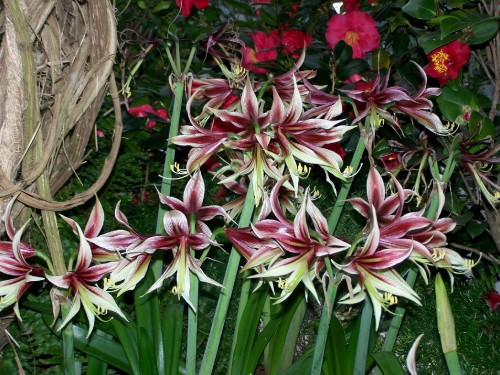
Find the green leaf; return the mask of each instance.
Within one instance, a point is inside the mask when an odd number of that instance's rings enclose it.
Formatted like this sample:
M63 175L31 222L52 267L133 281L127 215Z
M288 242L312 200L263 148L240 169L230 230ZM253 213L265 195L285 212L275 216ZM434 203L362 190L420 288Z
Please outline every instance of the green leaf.
M286 345L291 322L299 305L304 299L304 295L297 293L297 297L295 297L294 302L291 306L287 305L276 306L279 310L272 315L282 321L279 328L272 340L269 346L268 363L268 374L273 375L278 374L281 367L283 365L282 360Z
M332 314L329 330L328 340L326 344L325 357L326 366L327 371L323 371L330 375L351 375L347 372L346 353L346 346L345 333L343 328L336 316Z
M401 9L406 13L413 17L418 19L429 20L436 16L436 6L434 0L411 0Z
M476 111L472 111L468 124L469 132L474 135L473 140L477 141L489 136L491 137L495 137L495 127L492 120ZM473 153L477 151L483 147L482 145L478 145L477 147L473 147L470 151Z
M464 89L460 89L459 91L455 91L445 86L440 96L436 100L438 104L440 110L445 118L449 121L455 121L455 119L463 113L462 110L465 105L472 107L476 107L475 104L474 97L471 91Z
M384 375L405 375L405 372L400 362L396 355L392 352L378 352L376 353L372 353L371 356L375 361L377 365Z
M145 328L141 327L139 333L139 365L140 363L141 374L154 375L158 375L158 369L156 363L156 358L152 340Z
M158 12L165 10L170 9L172 2L170 1L162 1L152 9L152 11L153 13Z
M246 369L245 374L249 374L254 372L260 358L266 347L269 343L280 326L281 322L281 319L272 319L264 328L260 334L257 337L250 353L248 360Z
M424 50L425 54L429 54L433 50L444 45L449 43L458 38L456 35L449 35L444 38L440 38L440 32L438 31L436 32L429 32L425 33L417 39L418 43Z
M360 74L365 72L370 69L369 65L367 61L363 59L353 59L345 64L337 65L336 74L339 80L343 81L349 79L352 75L356 74Z
M281 375L300 375L309 374L311 369L313 358L313 354L314 354L313 350L310 350L305 353L290 367L284 371Z
M163 315L165 319L162 319L161 325L163 341L164 357L164 366L166 375L177 375L179 371L179 365L181 349L183 326L183 314L184 306L180 302L175 304L170 304L164 307Z
M247 365L258 326L265 301L267 297L267 288L260 288L259 290L254 292L251 294L241 318L238 328L237 342L234 349L234 355L232 360L231 373L237 375L242 374Z
M473 220L468 223L467 227L467 231L471 237L473 239L483 233L488 227L488 223L486 222L480 222L476 220Z
M499 22L496 20L490 21L478 23L472 26L472 35L467 40L468 44L473 45L480 44L486 42L491 39L497 34L499 27Z
M127 360L124 352L120 345L100 335L95 334L97 331L88 338L86 338L87 330L73 325L74 341L75 348L76 348L86 354L94 357L113 366L122 371L129 373L131 373L131 369Z
M341 64L346 63L352 59L352 56L353 52L352 47L342 40L341 40L335 45L334 50L335 61L337 65Z

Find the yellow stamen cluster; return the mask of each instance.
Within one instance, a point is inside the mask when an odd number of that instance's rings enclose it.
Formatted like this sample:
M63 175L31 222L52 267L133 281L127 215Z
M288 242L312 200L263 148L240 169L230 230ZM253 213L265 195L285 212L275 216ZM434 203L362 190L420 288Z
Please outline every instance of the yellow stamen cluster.
M116 281L111 278L104 278L103 280L103 284L104 290L108 290L108 289L113 291L118 289L115 282Z
M354 168L350 165L346 167L342 173L342 175L346 178L350 177L352 176L354 172Z
M392 294L388 292L385 292L383 298L384 303L385 303L390 306L398 303L398 298Z
M101 306L97 306L97 307L96 311L98 315L106 315L108 311L109 310Z
M283 289L281 290L287 291L289 286L288 284L289 284L287 279L283 280L284 279L279 278L278 283L278 288Z
M445 258L446 256L446 250L442 248L434 248L433 250L432 257L435 262L439 261Z
M303 164L299 163L297 169L297 174L302 177L307 178L309 175L311 171L311 168L306 165L301 165Z
M175 164L170 165L170 169L174 174L185 175L187 174L187 170L185 169L180 168L180 167L179 163L175 162L173 163Z
M436 53L432 55L431 60L434 66L434 69L439 73L444 73L448 71L448 65L447 63L450 57L447 53L443 52L443 50L441 50Z
M315 187L312 189L311 198L313 200L319 199L322 195L319 190Z

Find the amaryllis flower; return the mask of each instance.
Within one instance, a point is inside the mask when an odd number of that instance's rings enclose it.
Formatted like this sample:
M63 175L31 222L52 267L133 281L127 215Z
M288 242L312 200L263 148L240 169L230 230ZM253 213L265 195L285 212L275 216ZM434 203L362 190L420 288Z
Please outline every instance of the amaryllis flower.
M18 307L18 302L23 294L33 282L44 280L42 276L43 272L41 268L33 266L27 263L23 255L21 241L21 237L28 223L26 223L14 236L12 243L10 245L10 251L7 250L0 252L0 273L12 277L4 280L0 281L0 312L7 307L14 304L14 310L17 317L21 320ZM10 218L10 211L11 203L9 203L9 207L6 212Z
M434 88L426 88L427 82L427 78L423 70L418 64L414 64L421 74L421 83L418 89L414 94L410 94L405 88L398 86L389 86L390 71L382 81L378 71L376 78L368 84L360 82L356 83L355 88L351 90L339 90L355 101L359 114L353 121L357 122L369 115L371 124L376 129L386 122L396 127L399 127L399 122L395 113L403 113L413 118L423 125L431 131L440 135L448 135L450 130L445 127L438 116L432 112L433 103L427 98L432 95L439 95L442 90Z
M397 247L393 248L380 246L380 230L378 224L376 210L374 206L370 205L370 214L369 229L363 246L357 249L351 257L348 257L348 263L340 265L335 263L336 267L348 273L356 276L358 280L357 287L343 298L341 299L341 303L346 303L350 304L362 301L367 293L373 304L376 326L377 330L381 317L382 309L386 309L396 301L392 296L400 296L408 299L420 305L418 296L404 280L393 267L402 262L410 256L412 249L399 248Z
M373 51L379 47L380 36L377 29L375 21L370 14L356 10L343 14L334 14L328 22L325 37L330 48L334 48L337 43L341 40L352 47L353 53L353 58L363 58L367 52Z
M243 67L255 73L266 73L268 69L259 65L261 63L271 61L276 59L278 55L278 50L280 43L279 31L273 29L269 34L259 31L249 34L254 43L254 48L246 47L243 48L243 59L242 63Z
M187 89L187 93L189 97L195 95L195 99L208 99L204 105L203 110L200 115L197 116L198 119L202 118L211 108L218 108L229 109L233 108L239 104L241 90L239 89L240 77L236 78L233 74L232 78L236 80L217 78L194 78L190 80ZM241 74L243 78L246 74Z
M111 272L117 265L113 262L105 263L91 266L92 258L92 254L90 246L78 224L75 222L80 241L77 260L74 268L63 275L46 275L46 278L54 285L63 289L69 289L73 295L73 299L68 314L60 325L59 330L63 328L79 311L82 305L89 323L89 327L87 337L91 334L94 326L95 318L108 313L108 311L112 311L124 319L127 320L119 307L113 298L107 291L92 285L100 280L107 274ZM53 299L54 311L57 318L59 302L58 300Z
M327 172L340 179L344 179L340 169L342 165L342 159L337 153L327 146L341 141L344 134L353 128L353 126L337 125L344 120L332 120L341 113L341 105L340 101L330 108L324 117L314 116L309 116L308 112L303 113L303 103L295 79L293 79L294 93L290 104L287 108L273 88L273 107L270 114L274 135L279 151L278 157L283 159L290 172L296 193L298 189L298 180L299 174L296 160L311 165L317 165Z
M427 56L429 63L424 69L428 76L438 79L441 86L443 86L451 80L457 78L460 70L468 61L471 52L469 46L465 43L458 40L455 40L430 52Z
M277 194L286 178L282 178L273 189L271 199L272 211L278 220L266 219L260 220L249 229L227 229L226 235L248 260L243 270L254 268L258 273L249 277L277 281L279 287L282 291L275 303L279 303L290 296L300 282L303 282L307 289L319 301L313 282L314 277L319 279L324 260L348 248L348 244L336 238L329 234L327 222L321 212L312 202L309 192L305 192L302 204L293 222L289 221L282 212ZM312 235L307 223L307 215L311 219L316 235Z
M194 309L189 297L190 285L189 271L193 272L201 281L222 287L222 285L208 277L203 271L200 266L200 261L190 254L190 249L195 250L203 250L210 246L216 244L207 235L201 232L195 233L191 233L188 219L183 212L176 210L168 211L164 214L163 223L166 235L171 242L170 247L174 255L172 262L167 267L163 273L147 291L148 293L160 287L165 279L176 274L176 284L171 291L179 297L181 297Z
M187 183L184 189L183 196L183 201L176 198L167 196L163 194L159 193L160 202L167 205L172 209L180 211L191 220L195 220L195 231L204 233L207 237L211 237L212 233L205 221L209 220L219 215L231 220L229 216L220 206L213 205L207 206L202 206L205 192L205 186L203 178L200 171L197 171Z
M179 7L182 14L185 18L189 17L191 13L191 9L194 5L197 9L202 9L207 7L210 5L209 0L176 0L176 5Z
M0 241L0 255L12 256L12 242L16 234L16 232L12 218L11 212L16 199L11 199L6 208L3 216L1 221L4 221L6 233L10 241ZM35 255L36 250L31 246L21 240L19 244L22 256L26 259L31 257Z
M377 221L381 226L394 221L397 218L401 217L405 200L412 194L411 190L402 188L398 180L394 179L393 180L398 191L386 198L386 187L380 174L373 166L368 173L367 184L367 202L361 198L352 198L348 200L359 213L369 220L371 216L371 207L374 207L376 213Z
M140 106L134 107L129 107L128 112L131 116L139 118L148 117L149 115L153 115L159 117L163 119L168 119L169 117L167 112L165 108L154 109L150 104L145 104ZM145 128L149 130L155 127L157 122L153 119L150 119L149 118Z

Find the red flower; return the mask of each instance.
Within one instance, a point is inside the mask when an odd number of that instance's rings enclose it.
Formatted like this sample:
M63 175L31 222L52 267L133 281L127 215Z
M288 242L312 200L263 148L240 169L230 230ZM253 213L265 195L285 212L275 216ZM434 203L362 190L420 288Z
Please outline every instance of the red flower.
M499 292L493 289L494 290L492 290L486 294L486 302L488 303L492 310L496 311L497 308L500 303L500 296Z
M167 111L163 108L155 109L149 104L145 104L137 107L129 107L128 112L131 116L139 118L147 117L150 114L166 119L169 118ZM146 129L150 130L156 126L156 121L149 119L146 125Z
M176 5L180 8L182 15L186 18L190 16L192 6L194 5L197 9L202 9L209 6L209 0L176 0Z
M377 30L375 20L368 13L359 11L354 11L343 14L336 14L328 21L327 28L325 35L329 47L333 48L341 39L353 48L353 58L363 58L367 52L373 51L379 47L379 42L380 36Z
M261 67L257 67L253 64L274 60L278 57L278 49L294 58L298 58L300 54L294 53L298 50L310 45L312 41L312 37L302 31L293 29L294 30L272 30L268 35L261 31L249 34L252 38L254 42L254 49L247 47L243 48L243 66L247 69L256 73L266 73L268 69Z
M261 67L256 67L255 64L276 59L278 55L277 49L280 44L279 32L277 30L271 31L269 35L261 31L249 34L254 43L254 49L248 47L244 47L243 52L243 67L256 73L266 73L268 69Z
M283 52L290 55L295 58L297 58L300 56L298 54L294 54L295 51L300 50L305 46L309 46L312 41L312 37L309 35L299 30L283 30L281 37L281 47Z
M343 2L344 8L346 12L359 11L361 6L359 0L344 0Z
M429 61L429 65L424 68L424 70L428 76L438 79L441 86L444 86L449 81L457 78L460 70L463 65L467 64L470 54L469 46L465 43L456 40L447 44L432 51L427 57Z
M396 152L392 152L381 156L379 158L380 161L386 170L391 171L397 168L401 165L400 155Z

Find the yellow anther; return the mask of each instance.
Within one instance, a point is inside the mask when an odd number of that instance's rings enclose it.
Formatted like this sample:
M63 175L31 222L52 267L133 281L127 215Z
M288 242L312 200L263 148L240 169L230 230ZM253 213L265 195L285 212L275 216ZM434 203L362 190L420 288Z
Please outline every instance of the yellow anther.
M445 258L446 256L446 250L442 248L434 248L433 250L432 257L435 262L439 261Z
M286 291L288 288L288 281L287 279L283 280L284 279L279 278L278 283L278 287L281 289Z
M96 311L98 315L106 315L108 311L109 310L101 306L97 306L97 311Z
M354 168L350 165L346 167L342 173L343 176L347 178L352 176L354 172Z
M494 195L494 199L496 200L500 200L500 192L498 191L496 191Z
M311 194L311 199L314 200L319 199L322 195L319 190L314 187Z
M448 65L449 65L448 61L451 57L446 53L441 50L431 56L431 60L433 64L435 70L439 73L444 73L449 70L448 69Z
M187 170L185 169L181 169L179 163L175 162L173 163L175 164L170 165L170 169L172 172L172 173L185 175L186 173L187 175Z
M103 280L104 288L105 290L109 289L113 290L117 289L116 286L115 280L114 280L111 278L104 278Z
M476 264L473 259L464 259L464 268L465 268L470 271Z
M311 171L311 168L306 165L301 165L303 164L299 163L297 169L297 174L302 177L307 178Z
M394 305L398 303L398 298L392 294L388 292L385 292L384 295L383 300L384 298L384 302L390 306L390 305Z

